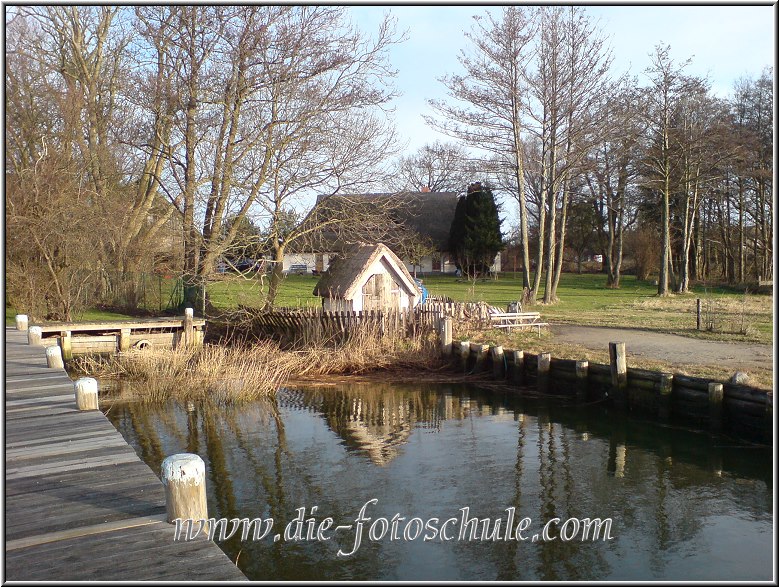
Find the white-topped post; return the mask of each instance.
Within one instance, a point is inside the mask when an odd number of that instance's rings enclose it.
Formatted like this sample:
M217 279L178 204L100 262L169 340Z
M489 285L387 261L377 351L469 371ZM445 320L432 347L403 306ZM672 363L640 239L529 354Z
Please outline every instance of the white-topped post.
M98 396L98 384L96 379L87 377L83 377L74 382L75 399L78 409L82 411L99 409Z
M28 327L28 316L25 314L17 314L15 317L15 322L17 331L27 331Z
M47 366L50 368L64 368L64 364L62 354L60 347L55 345L56 346L47 347L45 353L46 351Z
M208 520L205 480L205 465L200 456L190 453L181 453L166 457L161 466L161 479L165 489L167 517L167 521L172 523L177 519Z
M37 326L33 326L28 329L28 344L31 346L41 346L42 342L42 329Z

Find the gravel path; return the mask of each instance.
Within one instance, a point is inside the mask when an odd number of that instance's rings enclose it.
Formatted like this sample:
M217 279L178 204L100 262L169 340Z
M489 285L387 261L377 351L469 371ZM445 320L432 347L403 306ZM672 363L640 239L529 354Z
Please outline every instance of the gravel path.
M575 344L594 349L607 349L609 342L618 341L625 342L628 356L634 355L649 359L666 361L672 364L693 364L726 366L734 370L764 369L772 370L773 354L773 345L722 342L695 339L676 335L632 329L597 327L558 324L551 326L555 341Z

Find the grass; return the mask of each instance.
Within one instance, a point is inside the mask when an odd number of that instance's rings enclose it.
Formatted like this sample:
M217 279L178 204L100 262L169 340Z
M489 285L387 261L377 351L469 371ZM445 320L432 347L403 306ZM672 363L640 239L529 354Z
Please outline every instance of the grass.
M559 301L553 304L536 306L546 320L558 323L636 328L679 334L696 338L771 344L773 335L773 298L769 295L748 295L724 288L714 288L698 285L688 294L658 298L655 287L650 281L640 281L629 275L623 276L620 289L606 288L604 274L563 274L558 289ZM446 296L458 301L481 301L502 308L520 297L522 289L521 277L502 272L497 279L479 280L475 283L448 275L425 276L423 281L431 295ZM264 303L267 281L249 280L234 277L208 286L212 302L218 309L242 306L260 307ZM276 301L276 306L297 307L320 307L321 301L311 293L318 278L308 275L290 275L285 278ZM704 315L709 309L714 323L711 329L696 330L696 298L701 298Z
M109 311L98 309L89 309L75 317L75 321L88 321L111 320L117 320L132 319L130 315L117 312ZM5 322L6 326L11 326L15 325L15 317L18 312L13 308L9 306L6 306L5 311Z
M691 293L658 298L655 287L650 281L640 281L630 275L623 276L620 289L606 288L604 274L562 274L558 290L559 301L553 304L536 306L546 320L557 323L635 328L672 333L703 339L771 344L773 339L773 296L746 294L726 288L696 285ZM431 295L447 296L458 301L481 301L502 308L521 297L522 285L519 274L501 273L497 279L480 280L475 283L448 275L433 275L424 277L424 283ZM241 305L258 308L264 304L269 277L246 279L237 275L225 274L208 285L208 293L212 305L218 309L236 308ZM276 300L276 307L321 307L321 300L312 293L318 278L310 275L289 275L283 281ZM128 318L124 314L94 310L90 310L78 319L115 319ZM704 326L702 330L696 330L696 298L702 299ZM15 310L6 306L6 325L14 325ZM711 328L705 327L711 321Z

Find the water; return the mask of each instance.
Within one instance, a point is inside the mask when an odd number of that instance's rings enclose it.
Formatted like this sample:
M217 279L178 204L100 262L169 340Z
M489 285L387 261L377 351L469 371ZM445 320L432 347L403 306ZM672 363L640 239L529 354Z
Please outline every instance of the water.
M197 406L114 404L107 416L156 473L164 456L180 452L197 452L206 461L209 515L218 518L273 518L273 530L262 540L232 538L219 544L251 580L766 580L772 579L773 472L771 451L725 438L615 416L599 405L586 409L509 397L463 386L371 384L279 392L276 401L216 409ZM610 538L560 540L560 525L571 518L611 518ZM502 520L497 540L481 539L482 522L474 535L457 536L467 507L470 518ZM283 540L285 527L298 516L298 508L305 508L304 519L314 518L311 540ZM530 518L520 540L506 540L505 530L509 508L514 508L514 529L522 518ZM366 518L357 549L356 519L364 505ZM545 524L556 517L561 521L551 525L552 542L539 537ZM315 529L329 516L334 521L317 541ZM574 519L565 528L574 531Z

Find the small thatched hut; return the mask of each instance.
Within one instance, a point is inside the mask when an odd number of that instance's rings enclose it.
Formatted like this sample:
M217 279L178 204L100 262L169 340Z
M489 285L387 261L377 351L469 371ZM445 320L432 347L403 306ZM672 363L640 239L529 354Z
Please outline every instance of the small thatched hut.
M421 292L401 260L383 243L373 245L363 244L356 245L334 261L315 287L313 293L323 298L323 308L328 311L402 310L413 308L421 299Z

